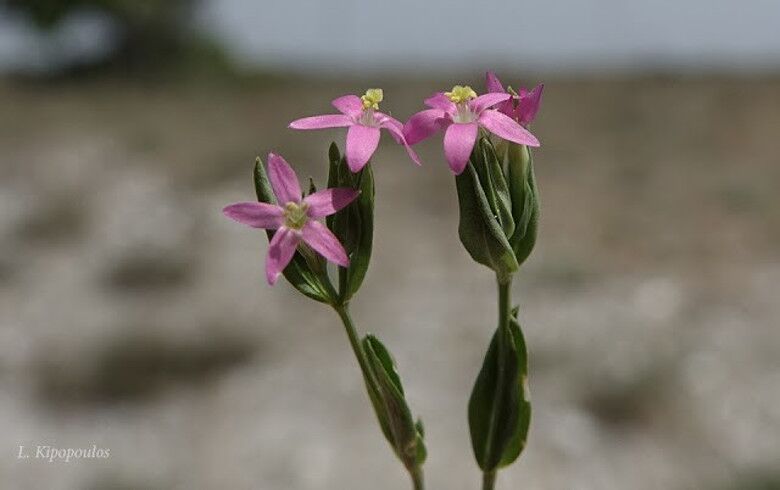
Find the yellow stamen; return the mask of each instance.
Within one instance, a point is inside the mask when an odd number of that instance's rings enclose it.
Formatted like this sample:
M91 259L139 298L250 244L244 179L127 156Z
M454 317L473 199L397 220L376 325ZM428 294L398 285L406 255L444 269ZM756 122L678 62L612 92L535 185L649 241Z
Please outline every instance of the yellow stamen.
M477 97L476 92L469 86L465 86L455 85L450 92L445 92L445 96L446 96L454 103L459 104L468 101Z
M364 110L370 108L375 110L379 110L379 103L383 101L383 90L378 88L374 89L368 89L365 94L361 98Z

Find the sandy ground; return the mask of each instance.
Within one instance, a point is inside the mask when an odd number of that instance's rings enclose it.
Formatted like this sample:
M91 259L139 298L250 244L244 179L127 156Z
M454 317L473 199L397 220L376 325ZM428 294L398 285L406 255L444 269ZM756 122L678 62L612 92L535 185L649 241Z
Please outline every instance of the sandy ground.
M273 83L166 85L114 83L32 84L0 83L0 411L0 487L11 489L408 489L407 478L378 431L349 348L335 313L300 296L284 282L272 289L263 280L264 235L223 219L219 211L225 203L252 198L251 169L255 155L279 150L303 174L324 182L326 145L344 140L339 130L298 134L284 128L294 117L327 111L331 97L364 89L363 83ZM529 446L517 464L500 473L499 488L581 490L780 489L780 302L780 200L775 188L780 179L780 80L654 79L617 81L549 81L536 131L544 146L535 156L543 203L540 241L513 288L530 350L534 415ZM364 288L353 304L360 330L376 332L395 354L414 411L425 420L429 453L426 469L430 489L474 489L478 483L465 421L467 397L495 322L494 288L490 271L472 263L458 241L454 182L443 161L439 137L418 146L426 165L417 169L388 137L375 160L378 202L374 257ZM454 82L385 83L386 108L402 119L417 109L423 97ZM110 458L65 462L17 459L19 446L93 447L110 448Z

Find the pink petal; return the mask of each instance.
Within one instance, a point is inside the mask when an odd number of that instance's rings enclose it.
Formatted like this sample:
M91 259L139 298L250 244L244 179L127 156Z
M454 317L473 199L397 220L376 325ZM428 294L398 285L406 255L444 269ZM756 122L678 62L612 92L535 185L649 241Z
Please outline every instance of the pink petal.
M419 112L413 115L405 124L403 130L404 137L409 145L413 145L429 137L436 132L449 124L449 119L446 112L440 109L427 109Z
M346 157L348 166L352 172L357 172L364 167L377 148L380 136L380 131L378 127L370 127L357 124L350 127L347 133L346 146Z
M386 128L397 143L401 144L406 140L403 136L403 126L401 122L386 114L379 112L375 112L375 119L381 128Z
M503 113L510 117L515 117L515 109L514 104L512 98L506 101L499 104L495 107L498 111Z
M309 246L323 256L329 261L345 267L349 266L349 261L346 252L341 244L325 225L317 221L310 221L302 228L302 238Z
M493 93L504 93L506 92L497 76L491 71L486 72L486 88L488 92Z
M345 187L343 188L331 188L318 191L304 198L304 202L309 205L307 215L311 218L319 218L333 214L346 206L350 203L361 193L355 189Z
M274 285L278 279L279 275L290 262L296 251L300 238L298 233L286 227L280 227L271 239L266 260L266 274L269 285Z
M256 228L275 229L281 227L284 221L284 210L276 205L259 202L240 202L226 206L223 210L223 214L229 218L240 223Z
M406 148L407 153L410 158L416 165L420 166L423 164L422 163L419 157L416 152L410 145L406 144L404 144L405 150Z
M517 108L517 116L520 123L524 125L530 124L534 119L539 109L541 101L544 85L540 84L533 89L522 96L521 96L519 104Z
M456 112L457 109L455 104L443 93L439 92L430 97L424 101L425 105L435 109L439 109L452 114Z
M480 116L479 123L494 134L506 140L534 147L540 146L539 140L517 122L508 116L495 110L486 110Z
M360 97L353 95L345 95L332 100L332 105L343 114L352 117L357 117L363 112L363 106Z
M301 130L308 130L329 128L344 127L354 124L353 120L349 116L341 114L334 114L330 115L323 115L307 117L295 120L288 125L289 128Z
M511 94L505 93L487 93L489 94L484 94L469 102L469 106L474 113L479 114L486 109L506 100L511 99Z
M452 171L457 175L463 172L468 162L478 134L478 125L475 123L454 123L447 128L444 138L444 148L445 156Z
M390 116L386 116L380 124L380 127L387 129L396 142L403 145L412 161L419 166L421 163L419 157L407 142L403 134L403 127L401 123Z
M299 203L302 195L297 176L287 162L280 156L270 152L268 159L268 175L272 188L277 199L278 205L283 206L289 202Z

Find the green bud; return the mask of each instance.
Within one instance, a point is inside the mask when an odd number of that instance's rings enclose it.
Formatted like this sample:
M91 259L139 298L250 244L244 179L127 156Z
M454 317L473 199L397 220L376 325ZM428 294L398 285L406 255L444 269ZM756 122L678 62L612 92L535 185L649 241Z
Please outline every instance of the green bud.
M504 159L506 168L512 205L512 213L515 225L515 229L509 240L518 263L522 264L529 256L535 245L537 236L539 215L539 197L536 185L531 150L526 146L508 142Z

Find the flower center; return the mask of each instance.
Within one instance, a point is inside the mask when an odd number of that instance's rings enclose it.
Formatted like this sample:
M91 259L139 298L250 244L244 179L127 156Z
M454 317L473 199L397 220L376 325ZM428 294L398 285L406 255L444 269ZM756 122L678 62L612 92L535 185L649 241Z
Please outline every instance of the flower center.
M375 88L373 89L368 89L362 97L361 95L361 99L364 111L369 109L378 110L379 108L379 103L383 101L383 90L379 88Z
M457 111L453 118L454 122L459 123L469 123L473 122L476 118L475 114L470 109L467 102L461 102L456 104Z
M379 109L379 104L383 99L383 89L368 89L366 92L361 98L363 109L362 113L356 122L362 125L370 127L374 127L378 126L375 116L375 111Z
M288 228L295 230L301 230L308 220L307 210L309 206L305 203L298 204L293 202L288 202L284 207L284 215L285 221L284 225Z
M445 92L445 96L446 96L454 103L459 105L467 102L477 97L476 92L469 86L465 86L455 85L450 92Z

